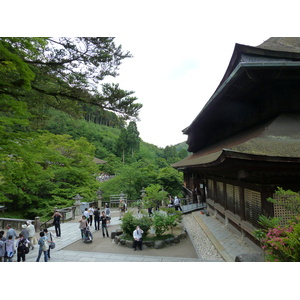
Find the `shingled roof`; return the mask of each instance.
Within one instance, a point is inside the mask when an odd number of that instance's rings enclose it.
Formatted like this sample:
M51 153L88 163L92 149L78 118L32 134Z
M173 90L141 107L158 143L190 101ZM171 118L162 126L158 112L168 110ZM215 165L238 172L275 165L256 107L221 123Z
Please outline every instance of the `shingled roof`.
M300 116L297 114L283 114L271 120L259 125L247 131L227 139L219 143L195 153L176 163L172 164L173 167L178 168L196 166L204 166L221 163L226 157L234 158L235 157L253 160L266 159L276 161L287 161L300 162Z
M187 144L189 145L188 151L195 153L237 134L275 117L284 112L287 113L300 110L300 86L299 82L300 76L300 38L271 38L256 47L236 44L234 51L224 76L216 90L212 96L198 115L193 121L183 132L188 135Z
M300 38L298 37L271 37L260 45L256 47L258 48L265 49L275 51L289 52L296 53L300 53Z

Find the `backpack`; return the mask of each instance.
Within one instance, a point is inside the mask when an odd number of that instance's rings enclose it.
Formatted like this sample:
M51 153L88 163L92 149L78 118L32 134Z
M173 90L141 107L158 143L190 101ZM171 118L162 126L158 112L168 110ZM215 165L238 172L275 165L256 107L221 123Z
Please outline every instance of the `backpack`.
M25 254L28 254L29 252L29 248L27 244L25 239L23 239L19 241L18 248L18 252L23 252L23 250Z
M48 241L46 240L45 239L42 247L43 252L44 251L48 251L49 247Z

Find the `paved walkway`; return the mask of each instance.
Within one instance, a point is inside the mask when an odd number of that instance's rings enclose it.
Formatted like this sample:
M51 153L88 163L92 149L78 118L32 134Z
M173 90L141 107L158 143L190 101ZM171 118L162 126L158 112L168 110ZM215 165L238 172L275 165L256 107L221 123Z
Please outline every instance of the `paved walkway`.
M156 256L148 256L138 255L105 253L82 251L65 250L64 248L80 240L80 233L77 220L61 224L62 238L55 238L56 246L55 250L51 250L51 258L50 262L209 262L209 260L191 258ZM211 241L219 253L226 262L233 262L238 254L257 253L259 250L258 246L253 248L239 238L227 228L218 220L212 216L202 215L199 210L192 213L199 225ZM35 246L35 249L29 252L26 256L26 262L34 262L36 259L38 251L38 246ZM111 218L111 225L118 225L120 222L118 216ZM54 227L50 227L49 230L53 233L55 232ZM40 261L44 261L42 256ZM14 260L16 259L16 254Z
M225 224L220 221L213 216L206 216L205 214L201 214L199 210L192 213L199 224L224 260L228 262L234 262L236 257L241 254L258 254L262 256L263 252L258 246L249 244L243 240L225 226Z
M80 240L80 231L78 228L79 224L72 222L62 223L61 226L62 238L55 238L56 248L53 250L51 250L51 258L49 262L195 262L204 261L204 260L189 258L172 257L156 256L149 256L121 254L107 253L76 251L64 250L64 248L79 240ZM29 252L26 256L26 262L35 262L38 252L38 247L35 245L35 249ZM111 222L111 226L116 225L120 223L119 217L112 217ZM54 226L47 229L53 233L55 233ZM43 262L43 257L42 255L40 261ZM93 229L92 232L96 232Z

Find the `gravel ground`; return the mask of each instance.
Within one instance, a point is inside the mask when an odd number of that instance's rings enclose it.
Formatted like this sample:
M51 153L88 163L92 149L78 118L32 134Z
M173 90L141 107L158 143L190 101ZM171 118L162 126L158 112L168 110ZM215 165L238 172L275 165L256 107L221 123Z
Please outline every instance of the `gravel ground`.
M217 251L216 249L210 240L194 218L191 214L188 214L183 217L182 224L186 229L192 242L197 253L200 259L215 260L217 260L224 261L224 260Z

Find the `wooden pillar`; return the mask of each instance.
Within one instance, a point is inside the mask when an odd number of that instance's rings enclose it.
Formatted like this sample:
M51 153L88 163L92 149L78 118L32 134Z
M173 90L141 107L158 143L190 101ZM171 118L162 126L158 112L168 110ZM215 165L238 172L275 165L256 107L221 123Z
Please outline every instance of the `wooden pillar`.
M245 203L244 192L244 188L240 186L239 187L239 191L240 207L241 211L240 214L241 220L245 220Z

